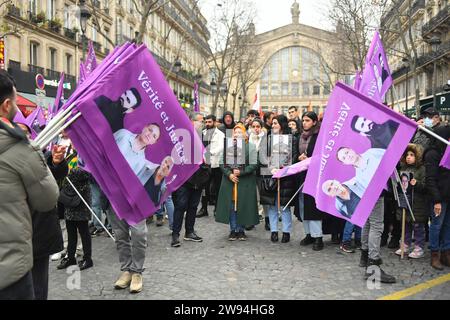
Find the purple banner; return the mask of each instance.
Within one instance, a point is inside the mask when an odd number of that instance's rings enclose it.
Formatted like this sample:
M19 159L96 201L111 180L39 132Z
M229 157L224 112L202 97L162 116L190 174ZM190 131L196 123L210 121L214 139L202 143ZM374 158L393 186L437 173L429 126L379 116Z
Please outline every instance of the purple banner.
M444 167L445 168L450 169L450 146L447 146L446 151L441 161L440 166Z
M137 49L132 45L117 54L117 58L111 57L105 66L101 65L97 68L104 71L94 72L83 84L77 97L70 100L83 115L71 126L68 132L79 154L109 199L119 217L132 224L136 224L156 212L169 195L187 181L198 168L203 158L203 144L186 115L180 108L177 100L157 64L146 47L142 46Z
M200 112L200 108L199 93L199 86L197 82L195 82L194 87L194 112Z
M48 110L47 121L47 122L51 120L54 116L56 114L57 114L63 105L64 95L64 82L65 76L64 72L62 72L60 78L60 80L57 91L54 104L52 108Z
M354 224L362 227L371 213L380 195L417 128L416 124L405 117L374 101L342 83L338 83L330 98L304 186L304 192L313 196L319 209L332 215L349 221Z
M85 64L85 68L86 76L90 75L96 68L97 66L97 61L94 48L93 43L91 40L89 43L89 49L86 62Z
M311 158L309 158L305 160L288 167L281 169L275 174L273 176L274 179L279 179L290 176L295 175L304 171L308 170L311 160Z
M358 90L363 94L371 98L380 103L383 103L385 99L385 95L392 85L393 81L387 58L379 33L376 31L367 55L365 68L362 74L361 82Z

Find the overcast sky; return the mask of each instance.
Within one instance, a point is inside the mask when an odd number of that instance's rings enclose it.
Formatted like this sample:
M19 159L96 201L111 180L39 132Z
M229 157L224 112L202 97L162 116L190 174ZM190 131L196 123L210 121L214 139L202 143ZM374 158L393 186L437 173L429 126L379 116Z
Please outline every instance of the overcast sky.
M261 33L267 31L292 23L290 8L294 1L292 0L252 0L255 4L259 14L255 20L257 31L257 33ZM329 0L299 0L301 14L300 15L300 23L324 29L332 29L331 24L327 21L326 12L330 2ZM201 2L203 15L208 19L211 14L211 8L222 2L219 0L208 0Z

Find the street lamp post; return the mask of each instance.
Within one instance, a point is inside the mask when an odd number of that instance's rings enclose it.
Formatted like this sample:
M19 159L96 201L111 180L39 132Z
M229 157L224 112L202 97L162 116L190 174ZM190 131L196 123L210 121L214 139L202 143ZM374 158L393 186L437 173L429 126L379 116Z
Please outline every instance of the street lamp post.
M82 53L83 61L85 60L86 42L86 36L85 36L87 28L87 23L91 16L91 14L85 3L85 0L80 0L79 2L80 16L80 23L82 34Z
M178 60L178 56L174 64L174 71L176 75L176 79L177 95L177 100L179 100L180 94L180 88L178 80L179 73L181 72L182 65L180 61Z
M437 108L437 98L436 94L437 80L437 58L436 56L434 60L433 73L433 86L432 90L433 94L433 107ZM440 38L437 36L433 36L429 41L428 43L432 46L432 51L436 54L442 42Z
M214 77L210 83L211 91L213 95L212 108L212 114L216 115L217 111L217 106L216 108L217 103L216 99L217 87L217 82L216 84Z

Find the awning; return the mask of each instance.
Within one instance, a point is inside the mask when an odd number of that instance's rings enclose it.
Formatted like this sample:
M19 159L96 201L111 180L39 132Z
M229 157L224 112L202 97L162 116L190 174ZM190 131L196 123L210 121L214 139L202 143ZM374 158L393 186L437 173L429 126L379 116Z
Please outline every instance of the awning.
M35 107L38 103L39 105L38 99L41 99L42 103L42 105L46 108L53 105L54 104L55 98L53 97L38 97L35 95L27 93L23 93L19 92L18 95L20 95L30 101L34 103L34 105Z
M33 102L22 96L18 94L17 97L17 105L20 106L27 107L36 108L37 105Z

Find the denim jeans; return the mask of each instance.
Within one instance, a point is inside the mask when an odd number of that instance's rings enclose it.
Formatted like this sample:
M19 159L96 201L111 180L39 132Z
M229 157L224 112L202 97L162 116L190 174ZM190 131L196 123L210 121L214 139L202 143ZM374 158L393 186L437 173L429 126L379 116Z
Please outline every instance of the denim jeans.
M304 197L303 193L300 193L299 198L299 206L300 216L303 222L303 224L304 230L306 235L310 234L312 238L319 238L323 237L322 225L322 221L320 220L311 220L305 221L304 216Z
M446 202L443 202L441 215L437 218L434 212L434 205L432 206L431 211L432 212L431 216L432 218L430 228L430 251L441 251L450 250L450 203Z
M91 191L91 206L96 216L99 220L103 222L102 218L103 214L102 215L103 209L104 209L108 207L108 200L96 182L92 182L90 183ZM103 228L97 219L93 218L93 224L97 229L101 229ZM108 221L108 225L105 225L105 227L110 228L110 224Z
M287 209L281 212L282 216L283 233L291 233L292 229L292 216L291 211L289 206ZM272 205L270 206L269 207L269 216L271 232L278 232L278 206L276 205ZM277 198L276 196L275 203L277 203ZM283 206L279 209L283 210Z
M412 235L414 232L415 246L418 246L423 249L425 245L425 224L421 223L408 223L406 224L405 233L405 244L409 246L411 245L412 239Z
M193 233L196 219L197 210L201 199L202 191L201 189L195 189L185 185L176 191L175 196L175 208L173 216L173 234L179 235L182 227L184 215L186 212L185 221L185 233L188 234Z
M361 236L362 230L361 228L357 226L352 224L351 222L347 221L343 232L343 237L342 241L343 243L350 242L352 239L352 235L354 231L355 233L355 240L361 241Z
M174 213L174 209L175 211L173 200L171 194L163 204L160 209L156 212L156 216L161 217L163 217L164 213L164 207L167 213L169 222L169 227L171 231L173 229Z
M32 274L31 270L25 274L22 278L7 287L0 290L0 300L35 300L34 292Z
M230 231L233 232L244 232L244 226L242 225L238 225L237 221L238 219L238 214L235 210L234 212L234 202L231 203L230 220Z

